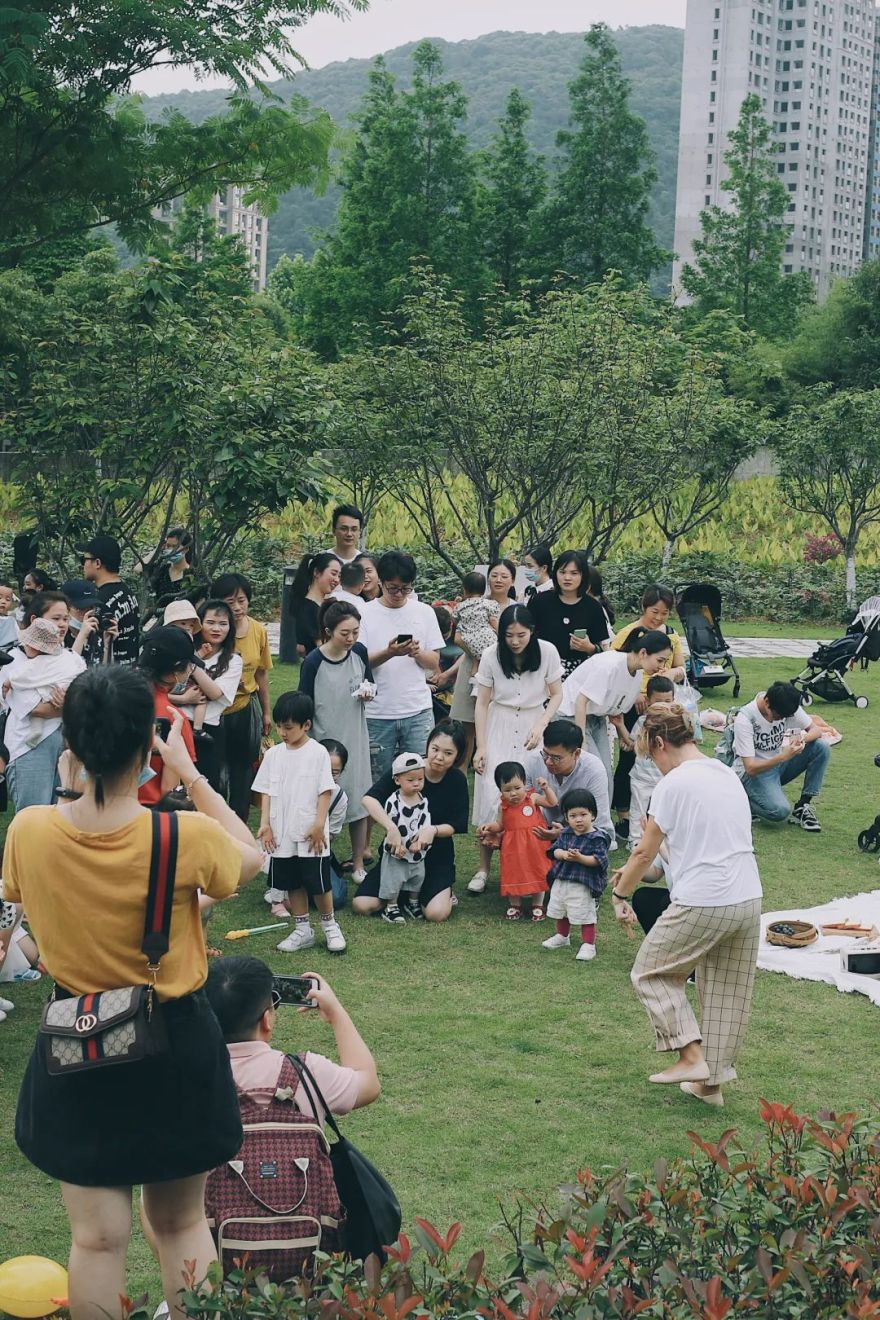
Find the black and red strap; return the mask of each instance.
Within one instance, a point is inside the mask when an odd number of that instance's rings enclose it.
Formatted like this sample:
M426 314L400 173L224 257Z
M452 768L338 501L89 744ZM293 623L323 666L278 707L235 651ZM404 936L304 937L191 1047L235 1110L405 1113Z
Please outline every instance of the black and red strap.
M175 812L152 811L151 816L152 842L148 893L142 951L154 969L168 950L178 848L178 820Z

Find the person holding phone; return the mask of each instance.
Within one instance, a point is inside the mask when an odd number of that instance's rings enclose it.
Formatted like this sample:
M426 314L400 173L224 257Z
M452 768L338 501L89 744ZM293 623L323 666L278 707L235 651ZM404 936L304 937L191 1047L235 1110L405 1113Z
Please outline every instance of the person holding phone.
M608 627L601 605L589 595L589 568L585 557L577 549L560 553L555 562L553 572L553 590L539 593L533 597L529 608L535 622L538 638L553 645L561 657L563 678L567 677L582 661L601 652L608 636Z
M169 700L169 694L176 685L186 682L195 666L203 663L197 659L193 640L188 632L173 626L155 627L147 634L139 656L138 668L151 685L154 698L154 712L158 735L163 737L177 722L178 712ZM164 761L160 753L154 748L149 760L149 776L138 788L138 800L144 805L154 805L181 783L173 765ZM189 721L181 719L181 735L188 755L195 761L196 755L192 726Z

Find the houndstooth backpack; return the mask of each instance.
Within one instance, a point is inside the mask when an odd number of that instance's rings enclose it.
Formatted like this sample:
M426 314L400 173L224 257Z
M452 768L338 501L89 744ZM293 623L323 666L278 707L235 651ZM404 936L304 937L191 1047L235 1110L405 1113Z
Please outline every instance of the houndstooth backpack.
M244 1140L236 1158L210 1171L205 1194L206 1211L225 1273L247 1258L247 1267L262 1271L275 1283L306 1273L315 1250L333 1253L343 1249L342 1225L345 1217L336 1188L328 1143L320 1122L295 1108L293 1098L301 1080L289 1058L284 1058L275 1092L268 1104L260 1104L257 1096L239 1091Z

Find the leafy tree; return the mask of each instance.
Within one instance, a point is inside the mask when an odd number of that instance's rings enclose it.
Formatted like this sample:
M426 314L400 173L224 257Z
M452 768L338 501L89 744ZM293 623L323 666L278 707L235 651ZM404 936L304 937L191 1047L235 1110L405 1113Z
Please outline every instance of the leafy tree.
M325 383L313 359L277 338L247 290L247 259L224 242L203 241L199 261L177 250L129 271L119 271L110 251L95 252L42 295L24 272L5 272L0 278L0 318L4 326L0 372L3 388L0 438L16 457L15 474L24 506L33 513L41 540L53 547L59 568L68 569L74 544L97 529L110 531L135 552L160 541L169 525L184 518L191 526L200 563L208 575L221 563L235 541L267 512L280 510L291 500L319 495L323 467L314 455L320 435Z
M515 87L509 96L504 117L499 121L499 130L491 145L481 156L482 183L479 195L479 221L484 240L485 257L492 275L509 293L516 294L533 259L535 218L547 191L547 175L543 160L531 151L526 134L526 127L531 116L531 106Z
M556 134L563 155L553 194L542 218L541 228L545 241L542 265L545 276L561 270L586 284L600 282L611 269L619 272L631 283L642 281L670 258L658 246L647 221L652 187L656 179L645 122L629 109L630 84L623 75L619 51L606 24L594 24L584 39L587 49L576 77L570 84L570 128Z
M824 304L811 309L802 317L794 340L785 347L783 358L786 369L795 382L806 385L828 382L837 387L852 389L870 389L880 387L880 260L864 264L851 278L835 281Z
M150 211L164 201L189 192L205 196L232 182L245 186L248 199L271 211L278 193L298 183L320 183L325 176L333 126L325 112L309 113L298 98L286 110L262 81L266 68L285 75L298 61L288 33L316 13L342 13L364 6L364 0L260 0L241 6L170 0L162 4L83 1L74 8L52 3L6 11L0 35L0 256L10 266L44 242L79 236L96 226L115 222L124 239L137 248L157 227ZM147 119L138 99L128 96L133 77L159 65L192 66L197 76L220 75L234 86L224 112L195 125L173 110L158 121ZM260 104L249 92L252 82L262 99Z
M720 185L730 198L730 206L712 206L701 212L702 237L694 241L694 261L682 269L682 285L701 313L724 307L742 318L745 326L771 338L790 334L801 309L813 297L807 274L784 276L780 264L790 228L785 221L790 197L777 172L770 126L764 117L760 98L752 93L744 99L736 128L729 135L729 147L724 157L729 176Z
M326 236L311 263L297 263L286 269L284 280L271 283L273 294L289 310L302 337L329 357L347 349L364 337L382 338L385 318L393 319L410 288L413 260L425 260L466 295L473 316L486 283L477 235L475 167L463 129L468 105L457 83L442 80L442 63L438 48L422 41L413 54L412 88L401 92L379 58L373 67L355 138L343 162L340 177L343 189L335 230Z
M848 607L856 606L856 553L862 531L880 520L880 391L841 391L832 395L818 388L809 400L793 408L775 443L780 469L781 490L788 505L825 523L842 547L846 564L846 594Z

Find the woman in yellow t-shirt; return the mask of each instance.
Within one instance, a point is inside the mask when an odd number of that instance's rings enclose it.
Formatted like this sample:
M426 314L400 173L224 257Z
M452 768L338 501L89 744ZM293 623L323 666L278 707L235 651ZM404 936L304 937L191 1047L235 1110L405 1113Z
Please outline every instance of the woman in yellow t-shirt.
M248 831L197 771L182 742L179 712L167 742L155 739L165 763L186 786L198 812L180 814L168 951L161 959L155 985L168 1045L144 1059L57 1075L47 1071L47 1036L38 1036L20 1091L14 1132L19 1148L38 1169L60 1181L71 1228L69 1275L70 1310L74 1317L118 1314L120 1296L128 1293L125 1274L133 1186L143 1185L146 1212L156 1234L162 1281L173 1320L183 1320L176 1301L187 1260L200 1280L216 1254L203 1210L206 1172L236 1155L242 1138L239 1108L223 1038L204 991L208 963L199 911L199 891L212 900L227 898L259 871L261 855ZM83 788L58 806L34 806L18 812L8 831L4 859L4 892L8 901L23 905L58 998L70 998L150 981L142 945L152 854L152 813L138 802L138 784L154 746L154 701L149 683L133 669L101 666L86 670L67 689L62 726L74 762L72 781Z
M222 575L211 584L210 593L212 598L224 600L230 606L235 622L235 650L242 658L242 673L237 694L222 716L224 732L229 804L243 822L248 820L254 768L259 756L261 738L271 733L273 726L267 674L272 667L266 626L248 616L253 585L243 574L231 572Z
M669 667L663 672L675 682L683 682L685 678L684 656L680 636L667 624L675 602L673 592L665 586L653 584L644 591L641 600L641 614L638 618L617 632L610 643L611 649L626 651L628 638L636 628L664 631L668 636L672 646L672 655ZM613 784L612 806L618 813L618 833L624 838L629 836L630 776L635 760L635 752L620 749ZM623 717L627 730L631 730L646 707L644 695L649 675L643 674L642 695L631 710Z

